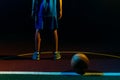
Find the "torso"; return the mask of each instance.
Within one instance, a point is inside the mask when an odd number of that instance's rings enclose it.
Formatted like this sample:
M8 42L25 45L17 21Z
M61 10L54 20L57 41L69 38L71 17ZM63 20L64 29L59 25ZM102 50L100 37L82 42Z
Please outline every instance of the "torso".
M56 16L57 15L56 10L57 12L56 8L56 4L57 2L56 1L58 0L42 0L42 2L40 6L40 12L41 12L43 16Z

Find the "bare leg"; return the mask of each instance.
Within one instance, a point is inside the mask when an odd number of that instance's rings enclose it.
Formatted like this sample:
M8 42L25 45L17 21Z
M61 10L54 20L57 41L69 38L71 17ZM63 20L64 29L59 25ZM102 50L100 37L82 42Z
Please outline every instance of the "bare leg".
M58 52L58 33L56 28L54 31L55 44L55 51Z
M62 58L61 57L60 53L58 51L58 33L56 28L54 31L55 43L55 51L54 56L55 60L58 59Z
M41 39L40 33L38 29L36 29L35 36L35 51L40 52Z
M38 29L36 29L35 36L35 51L32 57L34 60L39 60L40 58L39 52L40 52L41 39L40 33Z

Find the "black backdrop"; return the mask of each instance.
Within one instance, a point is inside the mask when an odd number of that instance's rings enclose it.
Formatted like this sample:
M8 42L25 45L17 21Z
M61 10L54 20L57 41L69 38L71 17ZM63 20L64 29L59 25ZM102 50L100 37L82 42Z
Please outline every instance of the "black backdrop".
M59 37L61 43L76 44L76 45L87 44L110 44L119 45L120 41L119 35L120 33L119 29L120 25L119 23L120 19L120 1L118 0L75 0L63 0L63 17L59 23ZM33 23L31 16L31 0L0 0L0 34L1 38L0 39L4 41L5 40L9 42L10 40L15 39L29 40L33 40L34 36L34 31L35 31Z

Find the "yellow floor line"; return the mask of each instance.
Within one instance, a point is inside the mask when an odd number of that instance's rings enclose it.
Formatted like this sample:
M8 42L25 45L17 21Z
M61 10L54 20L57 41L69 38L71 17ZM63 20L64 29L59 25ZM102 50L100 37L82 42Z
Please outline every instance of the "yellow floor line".
M67 54L72 53L76 53L74 54L79 53L81 53L94 55L105 56L109 57L118 58L120 59L120 56L110 55L106 53L107 54L100 53L88 52L75 51L58 51L62 54L63 53L69 53ZM18 56L29 56L33 54L34 53L27 53L23 54L19 54ZM47 51L45 52L41 52L41 54L43 54L54 53L51 51Z

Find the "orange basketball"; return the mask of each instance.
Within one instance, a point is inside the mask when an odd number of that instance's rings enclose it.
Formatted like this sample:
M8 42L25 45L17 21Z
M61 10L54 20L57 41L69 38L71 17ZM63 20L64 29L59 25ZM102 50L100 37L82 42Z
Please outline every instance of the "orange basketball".
M75 72L79 73L80 74L84 74L86 69L88 68L89 60L87 56L85 54L81 53L78 53L74 55L73 56L71 60L71 66Z

